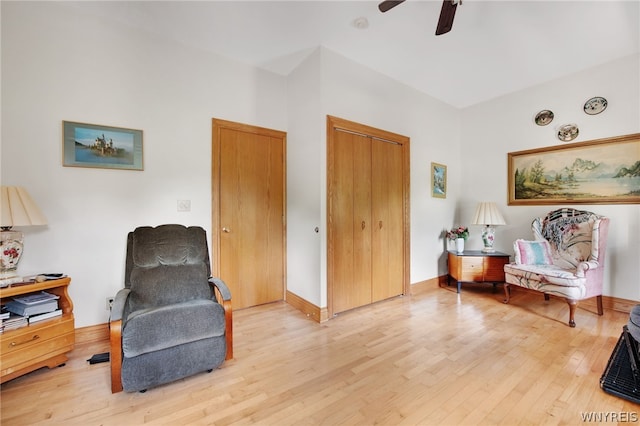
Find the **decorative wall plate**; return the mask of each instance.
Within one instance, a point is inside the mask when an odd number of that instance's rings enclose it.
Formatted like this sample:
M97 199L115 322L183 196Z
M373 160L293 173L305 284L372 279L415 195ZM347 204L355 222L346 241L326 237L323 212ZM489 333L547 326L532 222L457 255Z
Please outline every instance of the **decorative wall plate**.
M564 142L572 141L578 136L579 132L577 125L573 124L568 124L560 127L557 135L558 139Z
M593 97L585 102L584 107L584 112L589 115L595 115L600 113L606 109L608 104L607 100L602 97Z
M535 117L535 123L540 126L545 126L552 122L554 118L554 114L552 111L548 110L541 110Z

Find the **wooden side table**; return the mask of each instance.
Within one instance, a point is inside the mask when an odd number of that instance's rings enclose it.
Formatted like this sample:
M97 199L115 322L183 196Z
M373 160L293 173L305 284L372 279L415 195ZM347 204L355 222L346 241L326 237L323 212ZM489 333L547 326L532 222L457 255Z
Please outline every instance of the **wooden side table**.
M461 253L451 250L448 253L448 283L452 277L457 283L457 292L460 294L462 282L486 282L493 283L494 287L499 283L505 282L504 265L509 263L510 255L498 251L492 252L485 252L478 250L466 250Z
M53 368L64 364L67 360L66 354L74 348L75 338L73 307L72 301L68 294L67 288L71 281L69 277L42 282L13 284L8 287L0 289L0 301L3 305L13 297L43 291L59 296L58 305L62 312L61 316L41 321L13 330L6 331L0 335L0 384L24 374L43 367Z

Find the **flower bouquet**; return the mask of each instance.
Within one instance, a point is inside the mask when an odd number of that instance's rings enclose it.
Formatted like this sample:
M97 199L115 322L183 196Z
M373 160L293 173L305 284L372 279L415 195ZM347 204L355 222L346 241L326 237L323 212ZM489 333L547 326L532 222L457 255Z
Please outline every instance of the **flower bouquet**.
M447 237L451 240L455 240L459 238L466 240L469 236L469 232L468 227L463 226L459 226L456 228L454 228L447 232Z

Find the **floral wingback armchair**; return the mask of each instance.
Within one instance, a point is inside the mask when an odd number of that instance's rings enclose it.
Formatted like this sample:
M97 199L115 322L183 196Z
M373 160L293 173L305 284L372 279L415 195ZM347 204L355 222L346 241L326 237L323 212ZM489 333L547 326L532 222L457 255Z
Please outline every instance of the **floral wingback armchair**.
M606 242L608 231L609 219L591 212L567 208L552 211L543 218L537 218L531 223L535 241L516 240L514 244L515 262L504 266L505 274L505 303L509 302L510 295L509 286L515 285L543 292L547 301L550 294L565 298L569 305L569 326L575 327L574 315L578 300L596 297L598 314L603 315L602 300L602 292Z

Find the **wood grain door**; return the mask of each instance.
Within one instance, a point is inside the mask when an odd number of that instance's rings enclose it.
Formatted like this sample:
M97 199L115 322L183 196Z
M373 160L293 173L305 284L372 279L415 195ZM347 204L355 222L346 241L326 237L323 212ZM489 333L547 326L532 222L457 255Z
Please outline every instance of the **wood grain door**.
M404 256L403 231L403 175L402 146L395 143L372 139L372 173L371 177L372 195L372 262L372 302L380 301L403 293Z
M213 119L213 141L214 245L217 249L213 257L215 274L224 280L231 290L234 310L284 299L285 281L285 150L286 134L278 131Z
M328 311L330 315L409 292L409 138L335 117L328 116L327 123L328 244L327 267Z
M332 175L331 210L332 258L333 312L340 312L371 303L371 180L371 144L369 138L355 134L337 131L334 136L334 171Z

